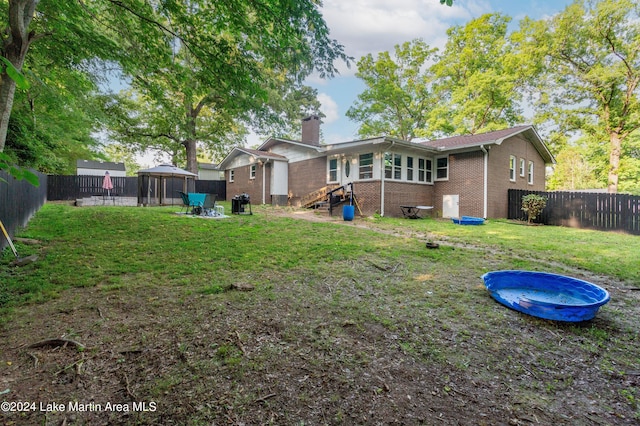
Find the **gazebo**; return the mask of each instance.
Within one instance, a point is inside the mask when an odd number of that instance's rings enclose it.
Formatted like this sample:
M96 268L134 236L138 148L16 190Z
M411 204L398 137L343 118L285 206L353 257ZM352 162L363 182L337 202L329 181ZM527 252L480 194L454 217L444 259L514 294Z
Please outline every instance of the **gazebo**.
M197 175L172 165L167 164L163 164L152 168L138 171L138 205L148 206L151 205L166 205L181 204L182 200L178 193L181 191L186 193L194 190L195 186L195 179Z

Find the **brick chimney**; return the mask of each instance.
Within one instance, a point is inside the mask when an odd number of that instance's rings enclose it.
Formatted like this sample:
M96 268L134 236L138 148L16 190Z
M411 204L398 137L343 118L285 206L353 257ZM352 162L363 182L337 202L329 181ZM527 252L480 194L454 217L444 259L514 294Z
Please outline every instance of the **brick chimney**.
M302 131L301 142L312 145L316 146L320 146L320 125L321 121L319 116L315 115L307 117L302 120Z

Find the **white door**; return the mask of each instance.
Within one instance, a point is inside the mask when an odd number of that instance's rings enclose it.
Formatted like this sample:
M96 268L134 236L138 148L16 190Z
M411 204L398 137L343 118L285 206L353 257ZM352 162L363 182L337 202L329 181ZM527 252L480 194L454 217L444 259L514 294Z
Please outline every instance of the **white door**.
M271 173L271 179L270 190L272 196L288 196L288 163L281 161L274 161Z
M446 218L459 217L459 195L443 195L443 217Z
M341 185L346 185L354 181L354 176L357 170L357 164L355 159L350 157L345 157L341 165L342 170L341 177Z

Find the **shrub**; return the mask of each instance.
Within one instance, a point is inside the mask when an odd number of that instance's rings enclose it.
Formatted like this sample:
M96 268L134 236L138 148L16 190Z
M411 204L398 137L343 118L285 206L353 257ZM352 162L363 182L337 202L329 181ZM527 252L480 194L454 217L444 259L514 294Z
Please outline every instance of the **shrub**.
M528 215L528 224L531 224L532 220L536 219L542 211L546 206L547 201L547 197L542 196L534 194L529 194L522 197L522 205L521 209Z

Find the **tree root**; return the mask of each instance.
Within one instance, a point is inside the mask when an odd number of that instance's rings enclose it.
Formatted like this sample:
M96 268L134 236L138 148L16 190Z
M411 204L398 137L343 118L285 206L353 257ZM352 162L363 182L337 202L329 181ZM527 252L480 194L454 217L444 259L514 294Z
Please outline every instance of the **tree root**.
M84 350L85 346L77 341L69 339L55 338L50 339L46 339L32 344L27 347L32 349L36 348L49 347L65 347L70 346L74 347L79 350Z

